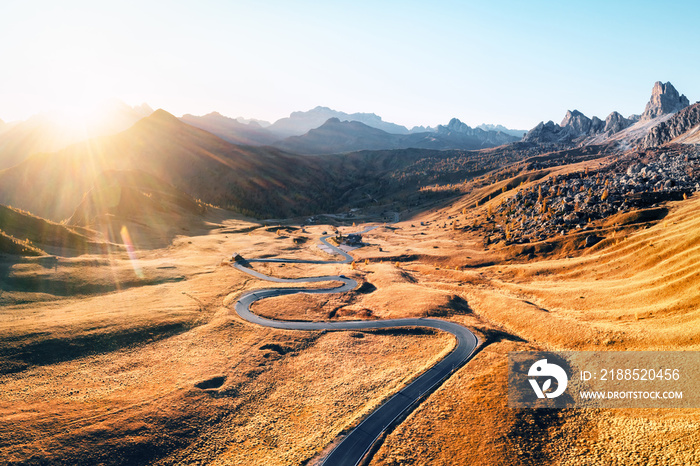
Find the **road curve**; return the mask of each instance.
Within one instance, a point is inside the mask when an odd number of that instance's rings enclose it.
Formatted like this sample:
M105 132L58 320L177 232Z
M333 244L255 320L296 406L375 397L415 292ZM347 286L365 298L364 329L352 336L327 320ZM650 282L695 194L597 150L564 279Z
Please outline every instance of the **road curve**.
M288 295L302 292L312 294L349 292L358 286L355 280L342 276L329 276L289 279L268 276L249 268L244 264L255 262L327 264L349 263L353 260L352 256L327 242L329 235L321 238L322 242L345 259L334 261L321 261L267 258L237 261L232 264L235 268L255 277L279 283L303 283L329 281L341 282L338 286L320 289L310 289L301 287L285 288L274 288L251 291L241 296L234 306L239 316L252 323L268 327L291 330L362 330L403 327L424 327L448 332L456 337L457 343L454 349L445 357L377 408L344 438L325 459L322 464L330 466L356 466L362 459L377 439L400 415L416 407L425 394L430 393L436 386L449 377L453 371L470 359L478 343L476 336L466 328L456 323L437 319L415 318L394 319L371 321L310 322L306 321L280 321L261 317L251 312L250 307L254 302L271 297ZM376 227L369 227L359 233L364 233Z

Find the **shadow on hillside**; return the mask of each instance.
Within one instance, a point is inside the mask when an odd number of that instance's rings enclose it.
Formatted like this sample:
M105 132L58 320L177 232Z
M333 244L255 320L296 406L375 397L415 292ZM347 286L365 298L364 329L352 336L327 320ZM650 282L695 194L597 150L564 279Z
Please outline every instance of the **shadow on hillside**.
M102 354L119 350L134 345L149 343L173 336L184 332L192 328L192 324L182 322L161 324L156 326L124 329L108 333L96 333L84 335L70 336L63 338L50 337L50 333L37 333L14 337L7 337L0 339L0 374L22 371L31 365L47 365L71 360L90 355Z

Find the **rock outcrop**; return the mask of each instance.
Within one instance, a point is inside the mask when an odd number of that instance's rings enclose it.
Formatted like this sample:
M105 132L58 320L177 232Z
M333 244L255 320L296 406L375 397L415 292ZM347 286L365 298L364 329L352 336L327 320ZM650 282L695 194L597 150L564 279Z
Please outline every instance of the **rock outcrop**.
M560 125L563 128L570 128L569 132L574 136L579 135L585 135L598 133L603 129L604 124L597 116L590 119L576 109L572 111L567 111L565 116Z
M662 145L671 141L687 133L700 125L700 102L679 111L669 119L650 129L650 131L641 143L642 147L654 147Z
M647 121L660 116L678 112L689 105L689 101L685 95L680 95L670 82L664 84L659 81L653 87L651 99L647 104L644 112L641 117L641 121Z
M617 126L629 121L618 114L619 118L611 114L604 122L597 117L589 118L585 115L577 110L569 110L566 114L560 125L558 125L550 121L546 123L542 122L526 134L522 141L530 142L545 143L571 144L589 136L593 136L607 130L608 126L608 120L611 120L610 127Z
M639 120L639 116L634 115L629 118L623 117L619 112L614 111L605 119L605 125L603 130L607 135L611 135L623 130L630 126Z
M569 133L566 131L559 125L550 120L547 123L541 122L534 128L529 131L523 138L523 142L532 142L541 144L570 142Z

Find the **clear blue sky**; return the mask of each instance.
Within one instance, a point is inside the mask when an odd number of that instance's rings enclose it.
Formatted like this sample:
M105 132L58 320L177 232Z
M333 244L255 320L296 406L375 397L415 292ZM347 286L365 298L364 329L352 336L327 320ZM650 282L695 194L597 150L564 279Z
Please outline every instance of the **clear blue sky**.
M0 66L0 118L7 121L21 119L43 110L117 97L131 104L145 102L177 114L202 114L217 110L226 115L274 120L293 112L321 105L348 112L375 112L388 121L410 126L444 124L454 116L471 125L487 122L528 130L542 120L560 121L568 108L603 118L614 109L624 114L641 113L656 80L670 81L693 102L700 100L700 2L596 1L485 1L481 2L339 1L24 1L4 0L0 6Z

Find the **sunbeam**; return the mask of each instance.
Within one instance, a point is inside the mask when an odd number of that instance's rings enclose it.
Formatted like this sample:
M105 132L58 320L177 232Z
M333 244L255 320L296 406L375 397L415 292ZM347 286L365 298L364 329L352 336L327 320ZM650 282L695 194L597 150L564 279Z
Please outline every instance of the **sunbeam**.
M138 262L135 252L135 248L130 236L127 226L123 225L120 232L121 237L124 244L127 250L128 255L135 273L139 279L143 279L144 277L143 271Z

